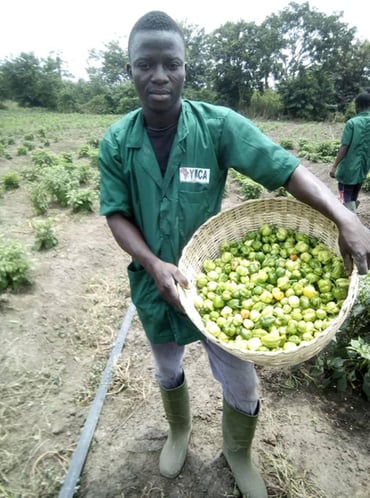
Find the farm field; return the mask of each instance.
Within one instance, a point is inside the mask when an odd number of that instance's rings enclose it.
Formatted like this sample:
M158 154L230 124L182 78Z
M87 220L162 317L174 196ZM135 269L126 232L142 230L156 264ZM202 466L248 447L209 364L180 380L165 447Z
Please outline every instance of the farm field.
M19 187L5 190L0 198L0 238L11 239L23 246L31 262L30 277L33 283L21 292L0 292L0 498L53 498L58 496L104 369L130 304L130 295L126 273L129 257L118 248L98 210L97 144L104 131L119 116L65 115L16 109L0 110L0 141L5 144L0 155L0 179L13 172L19 177ZM187 461L180 477L171 481L161 478L158 468L159 452L166 436L167 426L153 372L150 353L139 321L134 315L124 347L115 367L92 443L75 495L79 498L216 498L235 496L233 478L221 453L222 392L213 378L201 344L195 343L188 347L184 362L189 385L193 417L193 432ZM350 393L324 392L307 379L290 370L257 367L261 381L262 409L254 443L254 456L267 483L270 498L370 498L369 405L364 398ZM260 122L259 126L275 141L291 140L297 153L299 139L318 141L340 139L343 123ZM74 173L74 195L65 197L54 180L62 177L64 170L52 170L44 178L32 157L38 156L39 162L61 158ZM38 223L50 220L57 244L47 250L36 250ZM329 164L301 160L336 193L336 182L328 176ZM237 183L230 178L224 202L225 208L243 201ZM370 229L370 194L363 191L360 195L359 217ZM37 195L47 176L55 195L46 199ZM86 196L77 196L76 192L81 185Z

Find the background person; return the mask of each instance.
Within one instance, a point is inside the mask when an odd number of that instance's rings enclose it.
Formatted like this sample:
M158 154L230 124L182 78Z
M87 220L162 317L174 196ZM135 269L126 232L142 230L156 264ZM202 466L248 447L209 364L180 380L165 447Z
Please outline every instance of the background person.
M153 353L155 372L169 426L168 437L161 452L159 466L162 475L172 479L179 474L185 461L191 430L191 416L188 391L182 361L186 344L200 340L206 350L214 377L220 382L223 392L223 452L241 492L252 498L263 498L267 496L265 484L259 472L252 463L251 448L260 408L257 376L253 363L240 360L204 338L181 309L176 285L188 286L187 280L177 267L182 250L196 229L209 218L220 211L228 170L232 167L273 191L283 185L292 195L315 208L335 222L339 228L341 249L347 269L351 272L354 259L361 273L366 273L370 265L370 234L355 215L346 209L322 182L301 165L298 159L264 135L250 120L227 108L181 99L186 72L184 36L178 25L164 12L152 11L140 18L131 31L128 44L129 63L127 68L143 107L126 115L108 129L100 145L101 197L101 214L105 216L112 233L120 247L133 258L128 268L132 301L135 305Z
M370 93L362 93L355 98L355 106L357 115L347 121L344 128L341 140L341 145L334 163L330 171L330 176L337 179L338 183L339 198L344 205L351 211L356 212L359 203L358 196L362 185L370 170Z

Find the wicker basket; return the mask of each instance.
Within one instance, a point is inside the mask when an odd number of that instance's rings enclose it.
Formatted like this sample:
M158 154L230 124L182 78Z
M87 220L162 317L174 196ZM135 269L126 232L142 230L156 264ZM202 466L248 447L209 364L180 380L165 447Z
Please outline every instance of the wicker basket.
M195 284L197 277L201 271L204 260L217 258L220 254L220 244L224 241L236 241L241 240L247 231L258 229L262 224L267 223L284 228L290 228L318 238L337 254L340 254L338 244L338 230L334 223L314 209L294 199L282 197L278 198L251 200L226 210L211 218L198 229L183 250L178 266L181 271L190 281L190 289L185 290L179 287L180 300L188 316L207 339L232 354L246 361L252 361L258 365L279 367L298 364L311 358L323 349L331 340L347 316L356 298L358 289L358 274L355 268L351 276L348 294L338 314L330 323L329 327L323 331L313 340L300 345L294 350L290 351L286 350L266 352L243 350L230 343L222 342L207 331L200 315L194 305L194 300L197 293Z

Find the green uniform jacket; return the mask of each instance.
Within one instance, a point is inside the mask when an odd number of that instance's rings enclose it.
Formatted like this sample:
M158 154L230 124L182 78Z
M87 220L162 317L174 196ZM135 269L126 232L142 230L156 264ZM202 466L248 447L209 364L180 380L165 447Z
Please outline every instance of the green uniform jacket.
M209 218L220 211L228 168L233 167L272 191L283 185L299 163L298 159L263 135L252 122L232 110L203 103L184 100L176 134L172 147L166 172L163 178L144 125L141 109L128 114L108 129L100 145L101 191L101 215L108 215L118 212L134 221L152 251L165 261L177 264L182 250L196 229ZM180 345L204 338L186 316L173 308L162 299L151 276L136 262L132 261L128 268L132 298L148 338L154 343L175 341Z
M370 111L363 111L347 121L343 131L341 143L349 146L346 154L339 164L336 174L336 178L338 182L349 185L362 184L370 170Z

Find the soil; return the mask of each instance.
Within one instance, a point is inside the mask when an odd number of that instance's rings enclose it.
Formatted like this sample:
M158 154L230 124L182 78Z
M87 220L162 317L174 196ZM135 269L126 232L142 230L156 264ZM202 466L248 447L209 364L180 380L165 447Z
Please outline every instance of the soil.
M96 213L81 215L54 210L52 214L57 224L58 246L51 250L33 254L34 285L25 292L0 294L1 331L0 368L0 496L8 498L54 497L58 495L101 380L101 376L130 305L130 298L126 270L129 259L116 245L102 217ZM152 360L140 322L133 316L122 352L114 364L112 376L89 451L78 482L77 496L83 498L103 498L176 497L199 498L233 497L237 495L232 475L221 453L222 443L221 427L222 395L219 384L213 379L205 354L200 343L191 344L186 350L184 363L189 386L193 418L193 431L187 461L179 477L171 481L161 477L158 468L159 453L166 436L167 427L157 386L153 378ZM257 367L261 382L262 405L253 448L253 455L263 474L270 497L319 498L370 498L370 487L368 403L360 395L352 393L325 392L294 370ZM29 244L33 242L32 213L26 188L9 191L0 202L0 226L3 233ZM305 165L315 172L335 192L336 182L328 178L328 165L304 161ZM361 191L358 216L370 228L370 195ZM224 208L241 201L236 187L230 182Z

